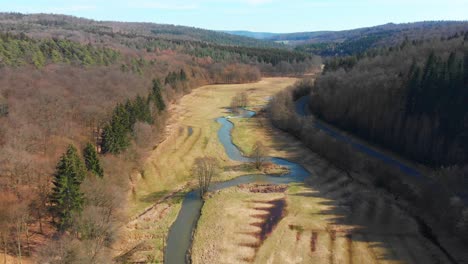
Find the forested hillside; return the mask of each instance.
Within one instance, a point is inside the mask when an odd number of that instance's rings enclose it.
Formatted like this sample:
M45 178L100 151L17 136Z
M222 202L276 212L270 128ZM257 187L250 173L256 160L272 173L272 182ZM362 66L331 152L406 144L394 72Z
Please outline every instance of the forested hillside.
M93 65L109 65L115 63L121 54L114 50L107 48L97 48L90 45L81 45L78 43L66 40L50 39L34 40L23 35L17 36L9 34L0 34L0 65L15 66L17 67L23 65L33 64L39 69L47 64L54 63L62 63L84 65L90 66Z
M439 38L446 38L452 36L458 32L465 32L468 28L468 23L455 21L430 21L423 22L400 24L387 24L379 26L351 30L339 31L287 34L278 36L271 40L288 40L290 44L296 45L295 50L325 56L335 56L358 55L374 48L389 47L400 44L406 40L412 41L415 40Z
M74 261L81 263L106 263L113 257L112 246L117 239L119 227L128 220L127 203L132 193L132 175L139 171L146 156L164 137L166 122L170 114L169 110L181 97L200 85L215 83L238 83L258 81L262 75L299 75L307 72L320 61L303 53L273 48L260 48L261 45L207 31L169 26L158 26L150 24L99 22L64 16L3 14L0 21L0 240L5 258L13 256L17 259L31 257L43 263L73 255Z
M319 78L312 89L311 110L319 117L372 142L376 143L417 161L435 167L444 165L467 164L468 158L468 34L456 34L448 39L406 42L399 47L382 50L371 55L358 58L337 59L326 66L324 75Z
M88 19L62 15L42 14L31 14L27 15L18 13L0 13L0 27L2 31L8 31L12 33L24 33L35 36L42 36L45 34L50 34L65 37L71 37L69 35L74 35L73 37L80 41L84 41L92 35L107 35L112 36L116 34L132 38L139 37L155 37L159 39L195 41L224 45L256 47L273 47L280 48L285 46L272 42L259 40L251 38L233 35L221 32L191 27L179 26L165 24L145 23L116 22L112 21L96 21Z
M297 51L292 51L282 48L282 46L247 38L238 37L223 33L213 31L176 26L147 23L135 23L101 22L68 16L39 14L35 15L27 15L12 13L2 13L0 17L0 31L9 32L3 38L4 42L0 48L0 64L19 64L15 60L15 55L41 65L44 56L49 56L51 60L59 60L63 59L66 64L72 62L85 64L102 63L98 61L89 62L90 52L102 51L104 58L99 60L108 60L110 55L116 54L105 54L106 51L117 50L124 54L134 54L141 58L119 61L124 69L130 69L134 71L141 71L143 64L153 62L156 56L170 56L175 53L193 56L218 69L220 65L211 62L224 64L229 63L241 63L254 65L267 75L293 74L301 74L305 72L312 66L320 63L320 58ZM66 51L67 47L59 45L75 45L77 42L86 46L80 51L75 54ZM22 40L30 38L36 39L33 47L21 48ZM17 40L8 38L8 34L19 36ZM168 34L171 30L177 33Z
M448 38L406 42L398 46L371 50L368 55L336 58L327 63L323 72L315 81L306 79L299 82L290 89L280 93L271 100L269 110L271 120L275 126L292 134L301 140L303 144L348 174L351 178L393 194L396 200L403 200L414 214L427 219L453 236L468 242L468 194L467 190L468 182L468 34L458 33ZM357 140L350 144L349 136L338 136L332 126L323 125L323 121L381 147L382 157L395 157L383 148L411 160L428 166L420 169L418 165L410 165L418 171L416 176L404 171L376 157L381 154L363 151ZM308 105L314 116L302 117L297 114L295 100L310 94Z
M398 45L407 40L411 41L416 40L439 38L447 38L452 36L457 33L468 31L468 22L464 21L426 21L422 22L397 24L391 23L376 26L346 30L336 31L322 31L287 33L269 33L242 31L225 31L231 34L239 36L246 36L278 43L283 43L287 46L293 47L296 51L328 57L355 55L359 55L376 48L389 47Z

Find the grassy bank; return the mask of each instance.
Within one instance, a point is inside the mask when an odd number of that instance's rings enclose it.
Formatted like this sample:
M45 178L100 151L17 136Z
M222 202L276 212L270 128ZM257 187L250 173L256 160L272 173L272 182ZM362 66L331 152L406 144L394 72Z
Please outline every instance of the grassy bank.
M246 153L256 140L261 139L268 147L270 156L282 157L301 164L313 174L304 184L291 184L285 193L254 193L238 187L233 187L214 194L205 204L194 239L192 257L193 263L377 263L451 263L442 251L422 234L416 221L395 203L395 198L384 191L360 184L303 146L299 141L287 134L271 128L265 118L261 116L250 120L240 119L232 119L235 127L232 133L234 143ZM283 216L272 232L262 239L262 221L265 221L265 213L266 202L271 202L282 198L287 204L283 211Z
M214 120L218 117L229 115L227 108L235 94L243 91L248 93L251 104L256 105L263 105L269 97L288 86L293 84L297 79L291 78L266 78L257 83L230 85L216 85L204 86L196 89L190 94L185 96L170 110L171 114L167 129L167 137L151 154L147 160L144 168L139 175L134 175L133 188L131 196L130 214L134 219L126 226L124 234L125 239L120 247L122 254L130 261L146 261L161 262L163 249L162 238L166 236L169 228L176 218L182 202L182 193L162 201L160 200L178 190L187 190L191 184L196 184L190 173L194 158L207 155L217 157L223 169L217 180L222 181L253 172L252 167L247 165L232 161L226 155L223 147L218 140L217 133L220 125ZM145 214L137 217L146 210Z

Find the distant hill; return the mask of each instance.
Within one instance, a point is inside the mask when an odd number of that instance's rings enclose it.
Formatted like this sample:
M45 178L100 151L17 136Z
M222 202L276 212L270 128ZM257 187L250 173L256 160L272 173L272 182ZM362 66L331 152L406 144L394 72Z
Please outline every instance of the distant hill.
M121 35L125 35L131 38L138 37L154 37L167 40L198 41L212 44L232 46L280 48L283 46L273 42L229 34L222 32L191 27L171 25L167 24L143 23L104 21L98 21L66 15L40 14L0 13L0 30L4 32L15 33L24 33L30 36L35 37L47 35L58 36L68 36L68 38L74 38L79 41L85 39L82 33L105 35L112 36L116 34Z
M296 44L334 42L342 42L351 38L362 37L366 35L379 34L387 34L408 33L411 35L421 35L421 33L432 32L440 32L447 31L456 32L468 28L468 21L426 21L422 22L406 23L399 24L391 23L370 27L360 28L348 30L336 31L318 31L306 32L284 33L250 32L252 31L223 31L227 33L234 35L273 41L281 41L288 42L291 44Z
M356 38L374 34L385 34L390 35L404 33L408 34L410 36L418 36L425 35L429 38L433 36L427 36L426 33L441 33L445 31L449 34L451 34L468 28L468 21L427 21L425 22L421 22L397 24L391 23L372 27L368 27L349 30L337 31L328 31L306 32L283 34L279 34L267 39L274 41L288 41L295 44L331 42L342 42L351 38Z
M261 40L271 39L279 35L280 34L275 33L263 32L242 31L222 31L222 32L233 35L246 37L253 38Z
M426 21L421 22L397 24L391 23L372 27L368 27L349 30L337 31L326 31L304 32L282 34L247 32L239 31L227 33L246 36L294 46L299 51L317 54L323 56L329 56L359 54L371 48L386 46L392 46L401 43L406 39L411 40L416 40L438 38L447 38L453 36L458 33L468 32L468 21Z

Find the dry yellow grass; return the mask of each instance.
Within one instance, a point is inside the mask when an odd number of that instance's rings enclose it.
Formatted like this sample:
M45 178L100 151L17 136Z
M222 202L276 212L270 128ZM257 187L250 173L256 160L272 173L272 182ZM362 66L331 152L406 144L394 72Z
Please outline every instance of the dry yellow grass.
M432 244L419 234L415 222L395 206L385 195L374 190L366 190L329 165L289 135L271 128L263 117L249 120L234 119L236 127L233 132L234 142L247 152L258 138L268 147L269 155L285 158L300 163L313 174L306 184L291 185L286 193L264 194L253 194L233 188L217 193L205 204L195 237L192 256L194 263L240 263L244 262L269 263L448 263L447 258ZM293 83L296 79L280 78L270 78L254 84L234 85L218 85L201 87L183 98L178 106L174 107L170 125L170 136L151 154L144 171L144 177L135 183L135 191L132 198L132 213L136 215L165 195L179 189L191 181L190 170L194 158L205 155L218 157L225 169L217 180L225 180L250 172L246 168L228 159L217 137L219 126L214 120L220 116L227 115L225 107L229 106L231 98L239 91L248 91L252 105L258 107L266 103L268 97ZM153 207L144 215L131 222L128 227L129 245L144 245L129 259L157 263L162 261L163 238L177 215L184 192L179 192ZM259 220L251 217L258 212L253 208L263 206L261 202L279 198L285 198L287 215L281 220L272 234L257 249L247 246L259 242L248 232L256 232L259 228L249 225ZM193 127L193 133L189 136L188 127Z
M183 97L177 105L172 106L167 139L160 144L151 154L147 161L142 174L134 182L134 189L130 198L130 215L135 217L125 228L122 241L119 245L120 255L124 255L130 261L147 261L158 262L162 261L163 238L167 235L168 230L175 219L180 208L183 195L183 190L187 190L187 184L193 181L190 172L194 159L200 156L209 155L218 158L225 169L216 180L226 180L240 175L249 173L250 168L246 166L236 166L240 164L232 161L225 154L223 146L219 143L217 135L219 124L214 120L218 117L228 115L226 110L235 94L244 91L248 93L251 105L263 105L269 97L288 86L293 84L297 79L291 78L266 78L257 83L233 85L213 85L197 88L190 94ZM153 206L162 198L176 191L175 195ZM143 249L128 252L138 244ZM146 210L148 210L144 215L136 217Z
M375 207L365 202L355 210L356 216L338 205L335 199L321 191L304 184L295 184L290 186L286 193L250 193L236 186L216 193L205 203L195 236L192 252L193 263L322 263L450 263L440 250L420 234L411 219L407 219L405 214L394 208L386 208L385 202ZM275 200L284 197L287 203L285 214L271 234L263 243L254 235L259 233L259 228L251 224L261 221L255 217L259 212L252 209L262 204L261 202ZM378 215L389 210L388 223ZM251 246L260 243L258 248Z
M262 117L249 120L234 120L233 140L244 152L248 152L254 141L261 139L268 148L270 156L282 157L301 164L313 174L305 184L293 184L285 194L261 194L248 193L235 187L219 192L206 202L194 239L192 257L193 263L422 263L450 263L446 256L419 232L416 222L396 205L391 197L377 190L362 186L331 166L292 137L270 127ZM287 203L286 215L278 224L270 236L256 250L248 246L257 241L245 233L253 231L251 223L259 220L252 218L252 204L262 200L270 200L277 199L279 195L284 195Z
M183 97L178 105L171 110L173 116L170 123L171 134L150 156L145 167L144 179L137 183L132 212L137 212L156 201L160 194L174 189L190 180L190 169L196 157L207 155L218 157L223 165L235 165L236 163L229 160L217 138L219 124L214 121L217 117L228 115L226 109L230 104L231 99L238 92L247 91L251 105L264 105L268 97L294 83L298 79L290 78L266 78L257 83L233 85L214 85L197 88L190 94ZM227 179L240 174L226 172L221 177ZM190 126L193 130L193 134L189 137L188 132Z

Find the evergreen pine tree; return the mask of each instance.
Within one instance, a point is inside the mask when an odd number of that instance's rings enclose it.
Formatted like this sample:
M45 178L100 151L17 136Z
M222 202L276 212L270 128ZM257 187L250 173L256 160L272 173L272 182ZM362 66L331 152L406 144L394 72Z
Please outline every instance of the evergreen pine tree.
M421 71L419 67L417 66L415 62L413 62L413 64L410 69L408 85L407 91L406 106L406 112L409 114L413 114L416 110L418 106L417 104L417 100L418 94L420 91L420 85Z
M130 142L128 135L128 131L126 127L120 122L119 122L118 118L113 118L111 122L103 128L102 143L102 149L104 153L108 153L117 154L123 151L129 146Z
M182 81L186 81L187 80L187 76L185 71L182 69L181 68L180 75L180 80Z
M150 109L148 100L146 100L142 97L138 95L135 100L133 105L135 109L133 109L135 114L136 120L144 122L151 124L153 122Z
M166 106L161 94L162 86L159 80L155 79L153 80L152 97L153 99L155 104L159 111L164 111Z
M466 51L464 55L463 71L464 73L464 85L468 85L468 51ZM467 35L468 37L468 32Z
M93 144L89 143L88 142L84 150L83 155L85 163L87 170L102 178L104 174L103 169L100 164L100 163L96 149Z
M59 231L64 231L72 226L72 224L75 217L81 213L84 201L84 196L80 189L80 185L84 179L86 173L84 165L77 152L77 149L72 145L70 145L65 153L58 162L54 176L52 193L50 196L50 210L56 221L55 223Z
M131 101L128 99L126 102L124 107L128 117L128 121L129 131L131 130L133 126L136 122L137 118L137 112L135 108L135 103ZM122 117L125 118L127 117Z
M131 118L132 118L131 114L133 106L131 106L131 102L129 101L130 106L128 110L123 104L118 104L114 110L114 112L112 118L112 122L118 124L124 128L126 132L130 132L132 129L133 124Z

